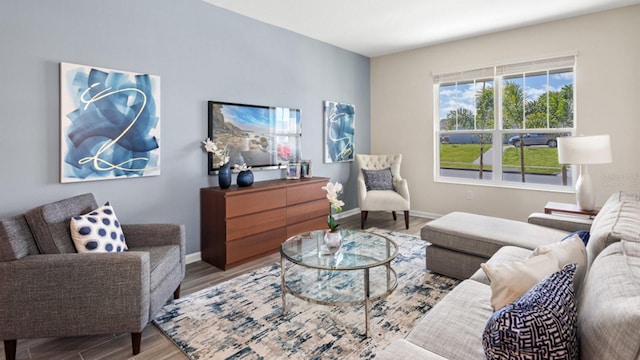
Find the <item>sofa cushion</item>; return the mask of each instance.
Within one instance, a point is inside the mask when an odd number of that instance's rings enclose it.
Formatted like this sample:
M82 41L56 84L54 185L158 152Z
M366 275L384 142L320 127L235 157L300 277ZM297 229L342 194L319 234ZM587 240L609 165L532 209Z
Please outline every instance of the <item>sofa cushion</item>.
M394 341L386 347L380 352L375 354L375 359L380 360L449 360L422 348L404 339L399 339Z
M33 234L40 253L47 254L74 253L76 252L70 233L70 221L72 216L89 212L97 207L97 203L91 193L76 196L40 206L30 210L25 213L25 217Z
M495 312L488 321L483 336L483 346L488 360L511 359L578 359L579 351L577 332L577 317L574 290L572 282L576 267L575 263L570 265L546 278L513 303Z
M24 216L22 215L0 220L0 262L17 260L31 254L38 254L38 250L35 241Z
M590 237L587 247L587 251L590 264L597 257L599 253L609 245L622 239L640 241L640 200L638 195L624 192L617 192L610 196L594 220L590 230Z
M489 258L502 246L510 245L532 250L538 246L560 241L569 232L513 220L462 212L453 212L427 223L421 230L421 238L439 247L450 249L473 255Z
M623 240L611 245L601 252L591 265L590 269L583 284L578 305L578 323L581 342L581 352L583 360L610 359L637 359L640 352L640 293L640 243Z
M536 248L529 257L533 257L542 254L553 253L558 260L559 267L563 267L568 264L573 263L577 263L577 269L574 278L574 288L577 294L583 281L588 268L587 261L587 254L582 238L577 234L576 234L564 239L560 242L548 245L544 245Z
M374 190L394 190L392 179L392 175L390 167L385 169L375 170L361 169L365 183L367 191Z
M76 249L79 253L94 252L121 252L127 250L127 246L123 232L118 219L112 206L107 202L102 206L86 214L73 216L71 220L70 227L71 235Z
M481 264L481 268L486 274L490 281L491 290L491 304L494 310L500 309L516 300L546 277L551 274L560 270L557 257L551 252L532 257L522 261L517 261L510 263L487 264L485 263Z
M406 338L410 342L442 357L453 360L458 359L463 360L485 359L482 344L482 333L488 318L493 312L490 303L490 290L489 286L470 280L465 280L458 285L429 311L410 332Z

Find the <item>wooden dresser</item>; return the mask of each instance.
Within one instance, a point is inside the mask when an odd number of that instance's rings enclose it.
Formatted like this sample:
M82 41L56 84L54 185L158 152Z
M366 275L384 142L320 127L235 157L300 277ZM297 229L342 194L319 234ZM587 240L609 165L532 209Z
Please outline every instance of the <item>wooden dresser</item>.
M326 218L329 213L329 205L325 191L320 188L330 180L327 178L304 178L297 180L272 180L257 182L249 187L240 188L236 186L225 189L214 187L200 188L201 240L201 255L203 260L221 269L226 269L277 251L281 243L289 237L305 231L327 228Z

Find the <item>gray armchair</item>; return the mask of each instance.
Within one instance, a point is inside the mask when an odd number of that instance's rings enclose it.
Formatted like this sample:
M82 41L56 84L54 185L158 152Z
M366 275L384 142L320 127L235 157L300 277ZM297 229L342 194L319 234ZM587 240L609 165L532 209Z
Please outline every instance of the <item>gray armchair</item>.
M160 308L172 297L179 298L180 284L185 274L185 239L183 226L169 224L121 225L129 250L121 253L76 253L69 230L70 218L75 215L84 214L98 207L92 194L84 194L35 208L22 215L0 220L0 337L3 341L7 360L15 359L18 338L59 337L131 332L133 355L140 353L141 332Z
M358 199L361 212L361 228L364 229L364 225L366 221L369 211L391 211L394 221L397 219L396 215L396 211L404 211L405 228L409 229L409 220L410 198L407 181L400 176L400 169L402 158L402 154L390 155L374 155L356 154L356 158L358 165ZM363 172L363 170L382 170L389 169L391 174L391 182L388 189L368 189Z

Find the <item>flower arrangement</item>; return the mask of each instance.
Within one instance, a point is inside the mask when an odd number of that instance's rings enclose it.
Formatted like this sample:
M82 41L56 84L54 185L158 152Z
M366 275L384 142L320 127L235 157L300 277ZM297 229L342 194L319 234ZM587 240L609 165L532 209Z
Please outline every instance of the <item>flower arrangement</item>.
M251 169L251 167L249 167L245 164L247 163L243 163L242 165L234 164L234 171L237 172L247 171Z
M212 153L216 159L218 160L214 159L214 163L220 167L227 163L229 160L229 152L227 146L223 149L218 149L217 145L209 138L208 138L202 142L204 148L208 153Z
M339 214L342 210L342 206L344 206L344 202L339 199L339 194L341 194L343 190L343 187L341 183L337 182L333 183L329 182L321 188L327 192L327 198L330 204L330 208L329 215L327 219L327 222L331 232L336 232L339 225L333 216L333 211Z

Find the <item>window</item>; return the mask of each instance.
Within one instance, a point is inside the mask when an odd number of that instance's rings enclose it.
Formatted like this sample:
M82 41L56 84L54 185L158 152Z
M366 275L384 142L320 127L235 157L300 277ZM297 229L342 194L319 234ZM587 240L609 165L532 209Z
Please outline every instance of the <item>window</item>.
M469 182L503 186L549 188L572 185L571 169L559 164L557 157L557 137L571 135L575 132L574 109L574 82L575 55L557 58L496 66L455 73L434 75L436 134L436 180L450 182Z

